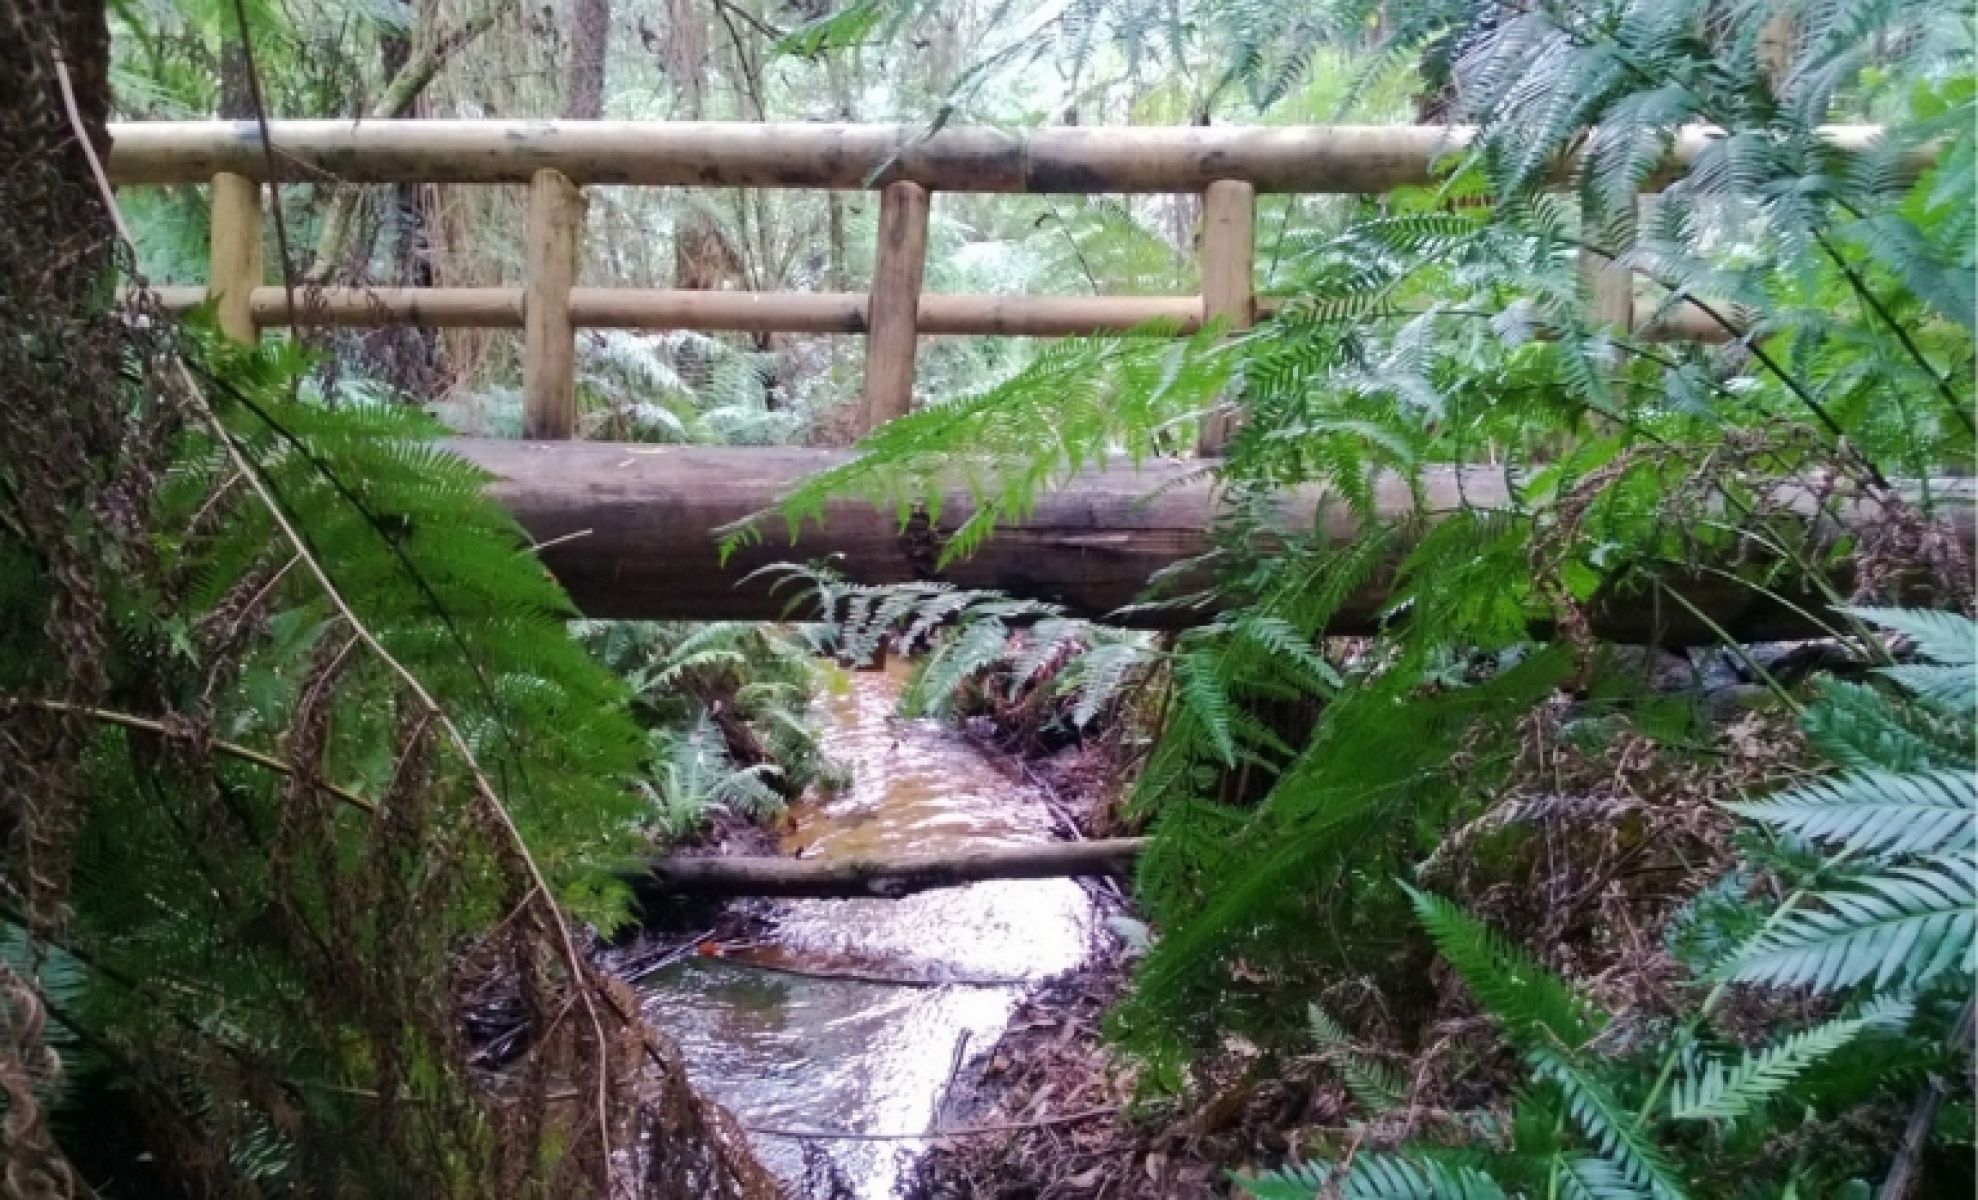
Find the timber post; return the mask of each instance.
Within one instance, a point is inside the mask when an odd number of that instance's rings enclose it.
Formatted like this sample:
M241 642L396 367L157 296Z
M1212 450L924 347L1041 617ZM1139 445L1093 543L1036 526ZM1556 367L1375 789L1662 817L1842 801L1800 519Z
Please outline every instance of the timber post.
M250 343L258 340L258 326L252 311L253 290L262 284L261 183L241 175L221 171L212 177L209 260L209 292L217 298L216 313L219 329L227 338Z
M536 172L531 181L527 244L527 276L524 294L524 354L523 437L534 440L566 440L574 435L577 425L574 328L569 302L576 279L585 200L579 189L561 172L545 168Z
M1255 321L1254 268L1254 232L1255 188L1245 181L1219 180L1208 185L1203 194L1201 249L1202 322L1219 322L1228 333L1249 328ZM1239 424L1239 414L1226 402L1204 417L1198 441L1198 455L1220 455Z
M914 182L900 181L888 185L882 190L876 256L867 313L867 350L858 431L863 436L887 421L906 414L911 407L930 206L929 191Z
M1594 326L1625 336L1633 331L1636 312L1632 270L1619 259L1619 249L1610 255L1584 246L1577 252L1577 269L1587 300L1587 317ZM1582 238L1589 237L1591 231L1583 231Z

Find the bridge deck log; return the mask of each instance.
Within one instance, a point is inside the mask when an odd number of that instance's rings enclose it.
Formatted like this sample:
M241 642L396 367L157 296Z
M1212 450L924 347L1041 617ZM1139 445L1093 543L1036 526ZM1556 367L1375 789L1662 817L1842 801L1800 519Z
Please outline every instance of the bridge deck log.
M558 443L457 439L450 446L494 475L490 492L544 548L541 556L584 613L601 618L775 620L786 616L791 595L744 576L769 563L825 560L852 581L879 584L939 578L958 586L995 589L1063 605L1074 614L1100 618L1136 600L1154 573L1209 549L1207 530L1221 503L1192 460L1088 471L1041 499L1025 520L1005 526L972 556L936 574L935 563L943 538L975 509L965 492L949 496L936 526L914 521L903 531L894 511L847 499L828 505L825 527L807 526L793 543L781 518L772 518L761 541L739 547L725 565L718 556L717 531L770 507L806 475L845 460L841 452L800 449L736 449L579 442ZM1713 575L1668 582L1725 629L1752 640L1817 633L1790 605L1823 608L1810 589L1772 597ZM1714 640L1711 630L1674 602L1637 592L1598 605L1595 631L1611 640L1698 644ZM1424 488L1430 513L1505 504L1505 483L1500 470L1431 471ZM1350 513L1309 487L1283 494L1273 518L1284 531L1319 530L1336 543L1360 532ZM1372 630L1388 602L1379 583L1344 606L1331 631L1347 635ZM1188 610L1139 612L1121 623L1150 627L1198 625L1210 614ZM1378 510L1396 518L1414 511L1406 486L1392 478L1376 485ZM1963 495L1957 528L1968 545L1972 534L1968 480L1935 484L1937 496Z

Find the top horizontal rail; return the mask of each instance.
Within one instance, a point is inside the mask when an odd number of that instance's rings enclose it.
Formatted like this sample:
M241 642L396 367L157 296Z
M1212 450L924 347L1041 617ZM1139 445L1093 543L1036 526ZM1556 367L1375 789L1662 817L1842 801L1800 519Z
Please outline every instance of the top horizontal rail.
M268 124L276 165L284 182L526 184L537 170L554 169L578 184L798 188L858 190L907 179L935 190L1012 193L1193 192L1221 179L1247 182L1263 193L1377 193L1430 181L1436 160L1467 147L1475 130L1461 126L1139 127L1055 127L1019 131L951 126L931 133L921 125L515 120L280 120ZM267 181L269 160L256 122L113 122L109 174L116 185L149 185L203 182L222 172ZM1861 150L1881 134L1877 126L1833 126L1822 132L1836 148ZM1671 158L1688 164L1716 133L1709 127L1688 127L1676 139Z

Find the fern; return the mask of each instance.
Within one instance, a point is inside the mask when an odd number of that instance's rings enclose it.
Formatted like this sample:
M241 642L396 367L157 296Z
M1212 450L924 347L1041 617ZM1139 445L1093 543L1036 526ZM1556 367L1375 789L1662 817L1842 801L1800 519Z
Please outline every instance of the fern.
M1816 703L1810 705L1801 723L1810 741L1827 757L1849 770L1884 770L1894 772L1918 772L1938 768L1970 768L1974 765L1970 728L1933 712L1893 700L1884 692L1864 685L1830 679L1819 680Z
M1727 806L1744 817L1796 835L1827 842L1853 858L1884 854L1941 854L1970 848L1978 837L1978 790L1969 771L1937 771L1906 774L1866 772L1829 778L1759 801Z
M1799 1076L1851 1043L1861 1032L1878 1026L1903 1025L1911 1005L1895 1002L1858 1017L1836 1019L1792 1035L1758 1052L1749 1052L1733 1065L1712 1059L1688 1079L1679 1083L1670 1098L1670 1117L1679 1120L1737 1120L1747 1116L1788 1089Z
M1544 1047L1527 1051L1527 1057L1536 1075L1557 1085L1564 1093L1569 1114L1584 1134L1617 1169L1622 1178L1658 1200L1675 1200L1688 1194L1668 1156L1637 1120L1637 1113L1624 1106L1601 1079L1566 1056Z
M1834 992L1866 981L1883 990L1901 980L1918 986L1947 971L1973 972L1973 939L1978 936L1978 891L1972 884L1978 861L1964 855L1916 865L1895 867L1854 881L1850 887L1816 893L1811 899L1817 909L1792 914L1738 957L1730 975L1740 981Z
M1335 1196L1345 1200L1501 1200L1508 1195L1487 1175L1469 1165L1449 1165L1432 1159L1399 1154L1368 1153L1355 1156L1348 1168L1341 1169L1318 1164L1306 1164L1250 1178L1238 1178L1239 1187L1258 1200L1313 1200Z
M1516 1042L1533 1050L1554 1046L1569 1053L1590 1043L1605 1023L1598 1014L1562 980L1529 955L1452 903L1407 887L1417 915L1443 955L1455 967L1486 1009Z
M1343 1029L1328 1015L1315 1004L1308 1007L1308 1023L1321 1057L1338 1072L1356 1101L1371 1115L1380 1116L1406 1105L1408 1097L1408 1082L1392 1065L1357 1051Z

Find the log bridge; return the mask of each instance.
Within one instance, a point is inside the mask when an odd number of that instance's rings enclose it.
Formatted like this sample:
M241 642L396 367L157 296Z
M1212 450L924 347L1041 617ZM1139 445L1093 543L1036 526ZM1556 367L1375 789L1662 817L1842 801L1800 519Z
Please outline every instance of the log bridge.
M386 120L277 121L257 122L113 123L108 172L115 186L208 184L212 249L206 286L158 288L167 311L213 301L222 333L249 341L280 325L519 329L523 335L524 441L454 440L452 448L493 475L492 494L539 544L544 561L587 615L627 618L778 619L784 600L741 578L770 561L834 556L850 579L876 584L926 578L926 530L904 537L895 514L844 500L790 546L746 546L723 563L714 531L767 509L803 477L843 460L836 451L611 444L571 440L578 429L574 336L584 328L854 334L868 342L858 422L865 431L911 410L917 339L939 334L1053 337L1094 333L1189 334L1213 322L1232 333L1271 317L1279 299L1254 291L1255 204L1258 193L1374 193L1432 182L1438 162L1467 148L1475 131L1447 126L998 130L869 125ZM605 186L877 189L881 208L871 286L866 293L769 293L580 287L586 188ZM923 292L930 208L941 193L1192 193L1201 199L1200 294L1180 296L943 295ZM525 185L529 191L525 279L520 287L311 288L293 295L265 278L263 210L270 190L287 185ZM1193 462L1085 471L942 576L961 586L1004 589L1098 618L1132 602L1155 572L1203 552L1220 501ZM664 860L636 884L642 895L892 896L979 879L1124 873L1142 844L1126 839L895 861ZM1675 582L1695 610L1634 600L1602 606L1595 627L1610 639L1680 643L1713 638L1717 626L1750 638L1803 634L1819 595L1760 593L1711 575ZM1643 302L1633 273L1584 251L1580 266L1590 317L1642 339L1723 340L1729 332L1695 306ZM1501 473L1448 469L1427 478L1428 511L1509 503ZM1278 524L1344 541L1358 534L1347 515L1308 490L1283 496ZM1371 629L1383 603L1378 584L1343 607L1335 632ZM1234 430L1235 413L1217 412L1203 420L1197 453L1216 455ZM1379 486L1379 513L1398 517L1422 511L1398 479ZM1674 139L1668 168L1691 162L1715 133L1694 127ZM1841 151L1866 148L1878 130L1836 126L1824 134ZM961 494L945 505L937 539L973 511ZM1204 614L1175 608L1136 617L1156 624L1200 621ZM1972 540L1968 488L1958 529ZM1811 515L1812 494L1780 498Z
M211 200L211 258L207 285L158 289L169 311L213 300L224 333L253 340L267 327L305 325L512 328L523 331L524 442L458 439L454 448L494 474L493 496L513 511L580 608L593 616L655 619L776 618L785 611L766 586L737 583L763 562L834 555L849 579L878 584L926 577L925 530L904 538L892 514L845 502L793 545L748 547L724 564L714 552L715 530L771 507L798 479L838 460L828 451L699 448L576 442L575 335L582 328L854 334L868 342L858 422L866 431L911 409L917 339L934 333L1050 337L1102 332L1176 335L1216 322L1233 332L1270 317L1279 299L1254 292L1254 205L1258 193L1373 193L1432 182L1439 162L1469 146L1475 131L1454 126L1044 128L1030 131L880 125L411 120L283 120L258 122L113 123L108 172L116 187L207 183ZM876 189L881 197L876 256L868 293L782 293L578 287L587 187L607 186ZM943 295L922 292L930 206L941 193L1195 193L1202 202L1198 296ZM292 295L265 278L263 205L272 187L329 184L526 185L529 195L525 282L520 287L310 288ZM1072 613L1100 618L1133 600L1152 573L1202 551L1219 502L1206 482L1181 483L1189 463L1093 470L1074 479L944 578L1060 603ZM1721 340L1728 332L1697 308L1642 301L1632 273L1583 252L1586 299L1594 318L1643 338ZM1724 627L1751 637L1805 629L1792 609L1815 596L1758 597L1724 582L1686 581L1694 603ZM1601 632L1618 640L1708 638L1711 631L1688 614L1635 604L1602 615ZM1448 471L1431 479L1431 509L1504 500L1503 480ZM1279 514L1286 529L1309 529L1323 497L1292 493ZM1691 127L1673 141L1669 169L1691 162L1715 134ZM1365 631L1381 607L1374 593L1346 606L1336 630ZM1235 420L1227 411L1204 419L1198 452L1218 453ZM1824 131L1842 151L1867 148L1879 131L1853 125ZM937 539L972 511L966 495L945 505ZM1383 489L1383 512L1415 512L1405 488ZM1201 620L1203 613L1175 610L1133 618L1162 624ZM1327 533L1352 538L1352 524L1327 516Z

